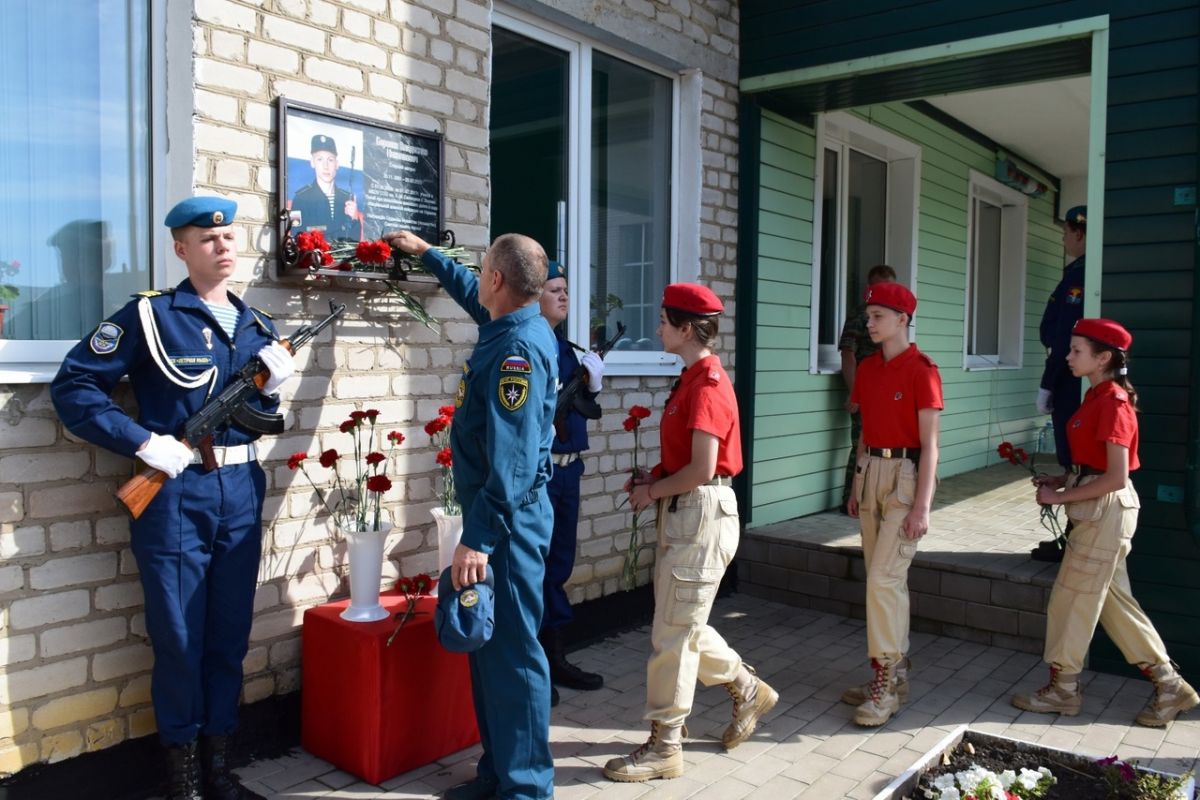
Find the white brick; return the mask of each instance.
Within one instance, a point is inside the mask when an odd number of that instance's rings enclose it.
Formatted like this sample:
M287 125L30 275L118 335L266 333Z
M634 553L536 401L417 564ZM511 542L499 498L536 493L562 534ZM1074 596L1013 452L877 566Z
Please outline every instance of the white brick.
M127 623L123 617L113 617L45 630L40 635L41 654L44 659L81 651L96 649L123 640L127 633Z
M12 522L21 520L24 516L24 510L23 497L20 492L0 492L0 522Z
M449 70L446 74L446 88L451 91L460 93L485 102L488 96L489 86L487 81L465 74L457 70Z
M347 96L342 105L342 110L350 113L386 121L393 121L395 117L395 105L390 102L372 100L355 96Z
M215 125L198 121L195 126L196 148L229 156L240 157L252 160L260 160L265 157L266 139L258 134L239 130L229 127Z
M90 466L90 455L85 449L72 452L28 453L9 456L0 459L0 482L24 484L69 478L79 478L87 472Z
M399 104L404 102L404 84L399 80L377 73L368 73L368 92L375 97L392 101Z
M245 100L244 105L243 118L246 125L250 127L264 132L270 131L274 116L274 109L266 104ZM264 172L268 171L267 165L259 165L260 170ZM275 190L273 182L268 190Z
M0 683L0 706L9 705L18 702L55 693L84 684L87 678L87 658L80 657L70 660L47 664L41 664L34 668L8 673Z
M91 523L85 519L75 521L50 524L50 544L53 551L81 548L91 543Z
M347 9L343 10L341 20L342 20L341 29L346 32L361 39L369 39L371 28L371 18L365 14Z
M23 558L43 554L46 550L46 541L45 530L40 526L18 528L9 532L0 532L0 558L7 559Z
M448 37L458 43L466 45L485 53L489 50L490 42L490 34L486 31L463 24L455 20L446 20L446 30Z
M295 74L299 67L300 57L293 49L287 48L264 42L252 40L248 48L248 62L253 65L289 74Z
M110 552L54 559L43 565L30 568L30 588L41 590L58 588L109 579L116 576L118 561L117 554Z
M113 510L113 485L106 483L79 483L31 492L29 500L28 517L32 519L59 518L67 514L104 513Z
M488 145L488 134L485 128L475 125L466 125L452 121L448 121L446 127L446 136L449 141L484 150Z
M225 60L241 63L245 61L245 38L241 35L223 31L213 30L210 34L210 45L209 54Z
M94 655L92 661L92 678L96 681L103 681L122 676L149 670L153 663L153 654L149 645L140 644Z
M126 543L130 540L129 521L124 517L108 517L96 521L96 543L102 545Z
M388 376L363 376L361 377L345 377L336 380L334 384L334 397L339 399L356 398L370 398L387 396L390 382Z
M456 9L456 19L483 29L490 29L492 25L491 2L476 3L469 0L459 0Z
M19 566L12 565L0 567L0 593L14 591L22 588L24 584L24 580L23 569Z
M280 611L258 615L254 620L250 636L250 642L257 642L296 632L302 623L304 608L289 608Z
M237 99L224 94L220 94L198 88L195 92L195 108L199 116L221 122L232 124L237 124L239 120L238 105Z
M344 0L347 4L364 10L375 15L381 15L388 11L388 7L387 0Z
M481 73L480 66L480 58L478 54L468 49L459 49L456 55L455 63L469 74L483 74L486 78L486 72Z
M195 72L198 85L231 90L241 94L260 94L263 88L263 75L254 69L229 64L205 58L198 58L196 62Z
M325 49L325 33L310 25L299 23L273 16L264 16L263 21L263 35L269 40L282 44L294 46L315 53L323 53Z
M400 31L398 27L392 24L379 20L374 20L374 39L380 43L390 48L395 49L399 47L400 43Z
M485 179L459 172L450 173L449 186L450 191L459 194L464 194L470 197L486 199L488 192L488 184Z
M315 24L331 28L336 27L337 23L338 10L337 6L324 0L309 0L309 13L311 21Z
M442 70L438 65L399 53L393 53L392 58L391 72L410 82L414 81L434 86L440 85L442 81Z
M0 666L6 666L23 662L32 659L36 653L36 640L33 634L11 636L0 638Z
M139 606L144 602L143 590L139 580L117 582L95 588L95 605L97 610L106 611L117 610Z
M194 11L197 20L210 23L218 26L235 28L252 34L256 29L257 13L254 9L225 0L195 0Z
M366 65L379 69L386 67L388 60L388 55L382 48L360 41L335 35L331 40L331 50L333 55L343 60Z
M272 93L278 95L320 106L332 107L336 105L336 94L327 88L314 86L304 81L285 80L279 79L272 82Z
M308 6L306 0L275 0L275 7L276 11L281 12L289 16L301 19L305 19L308 11Z
M25 447L39 447L53 445L57 436L57 425L53 420L26 416L20 419L20 425L8 422L0 422L0 450L6 450Z
M420 85L413 84L408 87L408 100L411 105L429 112L442 115L448 115L453 111L454 101L452 97L442 92L430 89Z
M393 9L393 16L401 23L402 27L415 28L437 36L441 31L440 22L434 14L412 2L398 3L397 7Z
M214 178L218 185L235 189L251 189L250 167L248 163L224 158L216 163Z
M357 92L363 91L363 72L359 69L325 59L310 56L304 59L304 73L307 77L320 82L334 85Z
M89 594L85 589L51 594L45 594L13 601L9 610L9 625L16 630L32 628L87 616L90 608Z

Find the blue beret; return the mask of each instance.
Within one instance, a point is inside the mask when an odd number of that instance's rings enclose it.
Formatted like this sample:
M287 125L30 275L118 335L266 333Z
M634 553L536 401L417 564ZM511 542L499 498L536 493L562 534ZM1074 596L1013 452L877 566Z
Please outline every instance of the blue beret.
M172 229L191 225L208 228L231 224L235 217L237 206L236 202L219 197L209 196L196 196L182 201L173 207L165 218L164 225Z
M547 281L557 278L567 278L565 266L558 262L551 259L548 263Z
M1077 226L1086 227L1087 219L1087 207L1083 205L1070 208L1066 213L1064 218L1066 222Z
M336 142L333 138L322 134L317 134L312 137L310 152L327 151L336 156L337 152Z
M495 625L494 592L494 576L490 563L486 569L485 581L464 588L458 591L454 589L449 567L441 572L438 589L438 603L435 613L435 628L442 647L451 652L473 652L487 643L491 636Z

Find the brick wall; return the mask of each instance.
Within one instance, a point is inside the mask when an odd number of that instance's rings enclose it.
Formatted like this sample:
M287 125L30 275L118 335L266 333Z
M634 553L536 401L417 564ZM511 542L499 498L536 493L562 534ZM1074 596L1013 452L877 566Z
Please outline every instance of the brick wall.
M284 463L291 452L346 446L337 424L356 408L379 408L384 430L400 429L409 438L388 468L397 479L385 505L396 526L388 543L384 578L436 568L434 454L421 427L454 395L461 366L474 342L475 328L443 293L428 286L416 290L443 324L431 332L375 291L275 279L275 103L278 96L445 134L446 223L466 246L480 253L489 239L488 63L492 5L472 0L194 0L194 188L237 199L240 262L234 281L247 301L272 313L284 333L321 314L330 296L349 305L347 319L299 355L300 378L284 388L287 432L262 442L268 481L263 556L244 686L245 703L299 687L299 625L305 608L346 592L344 546L316 516L315 495ZM56 761L155 731L149 695L150 651L127 523L111 502L114 489L130 474L130 462L78 441L61 427L43 385L0 385L0 776L37 761ZM543 4L530 0L521 6L611 42L615 38L703 72L702 117L698 120L702 149L701 274L731 308L720 347L731 365L736 236L736 8L726 0L638 0ZM627 508L617 509L624 471L631 465L632 435L622 430L623 409L634 403L662 407L670 380L612 377L600 401L609 413L591 428L593 453L586 460L577 565L569 589L574 602L616 592L630 522ZM651 427L642 440L656 448L657 432ZM117 396L130 408L127 390Z

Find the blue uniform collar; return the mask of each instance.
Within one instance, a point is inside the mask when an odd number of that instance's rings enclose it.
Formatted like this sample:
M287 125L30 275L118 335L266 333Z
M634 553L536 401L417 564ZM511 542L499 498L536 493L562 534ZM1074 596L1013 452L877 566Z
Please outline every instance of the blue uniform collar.
M536 302L532 302L527 305L501 317L490 321L480 326L478 341L482 343L489 339L503 335L530 319L540 315L540 305Z
M200 299L190 280L186 278L177 285L175 290L172 294L172 307L196 309L214 322L217 330L224 334L224 330L213 316L204 301ZM235 334L239 333L245 328L252 324L260 324L255 313L238 297L231 292L227 292L227 297L239 313L238 325Z

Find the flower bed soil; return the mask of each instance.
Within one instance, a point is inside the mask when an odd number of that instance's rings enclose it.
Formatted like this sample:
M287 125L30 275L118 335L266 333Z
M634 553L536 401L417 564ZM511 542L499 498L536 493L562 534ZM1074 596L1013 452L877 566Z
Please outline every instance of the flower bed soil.
M1093 758L968 730L964 733L960 742L945 751L946 755L935 758L921 775L915 789L900 795L907 800L925 800L925 790L932 788L932 780L942 774L962 771L975 764L998 774L1007 769L1018 771L1022 768L1034 770L1044 766L1057 778L1057 782L1045 796L1047 800L1135 800L1137 794L1124 792L1111 795L1105 777L1106 767Z

